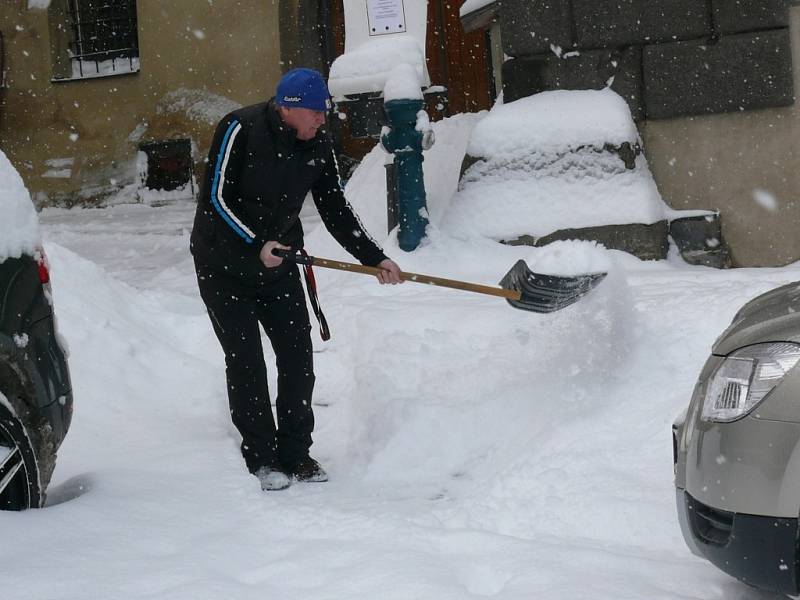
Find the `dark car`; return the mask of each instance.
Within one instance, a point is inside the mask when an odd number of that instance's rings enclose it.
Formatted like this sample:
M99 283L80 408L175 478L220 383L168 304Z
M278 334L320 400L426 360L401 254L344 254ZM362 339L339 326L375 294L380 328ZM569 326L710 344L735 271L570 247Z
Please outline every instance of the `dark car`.
M55 466L56 453L69 428L72 412L72 392L66 354L58 337L53 307L47 261L41 249L32 255L24 253L17 257L0 258L0 510L20 510L43 505L47 486ZM4 225L0 221L0 236Z

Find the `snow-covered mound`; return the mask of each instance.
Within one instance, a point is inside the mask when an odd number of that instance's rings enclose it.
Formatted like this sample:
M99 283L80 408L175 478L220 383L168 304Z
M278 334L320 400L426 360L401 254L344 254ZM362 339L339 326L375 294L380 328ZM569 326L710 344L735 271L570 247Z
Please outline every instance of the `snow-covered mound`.
M28 191L21 177L4 153L0 150L0 262L8 258L34 253L37 246L40 242L40 234L37 216Z
M626 101L610 89L599 90L558 90L540 93L506 104L498 104L493 107L488 116L475 128L467 151L471 156L495 159L513 160L529 154L556 154L586 146L601 148L606 144L618 146L626 142L633 144L638 141L639 136Z
M477 160L463 175L459 191L443 224L447 231L460 236L479 235L499 240L528 235L540 237L559 230L632 223L651 224L665 218L667 211L642 153L637 154L631 170L616 149L625 146L631 162L640 141L626 102L612 90L599 90L545 92L504 105L497 105L474 129L467 154Z

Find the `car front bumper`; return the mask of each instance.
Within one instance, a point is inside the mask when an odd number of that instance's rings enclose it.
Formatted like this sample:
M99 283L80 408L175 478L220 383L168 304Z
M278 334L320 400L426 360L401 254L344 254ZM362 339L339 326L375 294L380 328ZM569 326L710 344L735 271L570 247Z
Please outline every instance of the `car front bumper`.
M706 559L723 571L752 586L795 596L799 593L798 582L798 518L778 518L723 511L699 502L683 489L676 487L676 501L679 521L684 538L692 552Z

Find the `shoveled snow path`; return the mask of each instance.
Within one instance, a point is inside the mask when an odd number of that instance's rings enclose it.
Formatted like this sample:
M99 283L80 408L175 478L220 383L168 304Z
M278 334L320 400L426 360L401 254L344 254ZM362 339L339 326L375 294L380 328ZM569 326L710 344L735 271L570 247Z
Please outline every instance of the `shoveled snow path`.
M61 451L47 510L0 515L3 596L20 600L99 598L217 599L466 598L487 596L508 599L764 598L690 555L682 543L674 514L670 422L685 405L711 344L743 302L766 289L800 278L797 267L720 272L668 262L645 264L614 253L618 265L597 292L570 308L546 317L514 310L501 300L411 284L384 289L365 277L319 271L322 297L335 339L317 346L317 428L314 452L332 473L329 484L297 485L284 492L264 494L243 467L225 401L222 357L195 289L187 245L192 211L188 208L113 207L105 213L47 211L42 217L60 327L70 346L75 393L74 425ZM438 239L413 255L397 256L405 269L490 282L512 264L505 247L479 261L458 241ZM94 235L105 220L130 220L131 225L99 245ZM157 234L161 243L137 266Z

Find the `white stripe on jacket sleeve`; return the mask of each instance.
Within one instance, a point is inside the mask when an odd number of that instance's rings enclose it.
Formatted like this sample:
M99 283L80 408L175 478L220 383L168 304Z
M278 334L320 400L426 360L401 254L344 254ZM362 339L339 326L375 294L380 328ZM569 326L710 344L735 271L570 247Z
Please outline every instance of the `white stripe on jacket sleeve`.
M218 155L212 188L212 203L217 211L234 231L248 243L253 243L255 235L233 212L226 204L222 192L225 185L225 173L236 137L243 127L235 120L229 127L225 135ZM223 155L220 161L219 155Z

